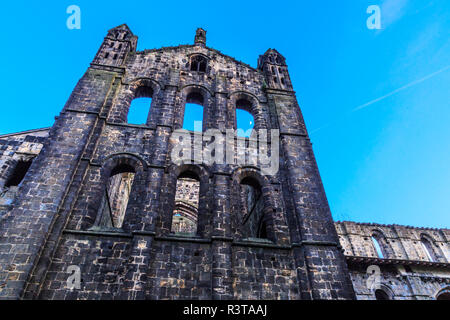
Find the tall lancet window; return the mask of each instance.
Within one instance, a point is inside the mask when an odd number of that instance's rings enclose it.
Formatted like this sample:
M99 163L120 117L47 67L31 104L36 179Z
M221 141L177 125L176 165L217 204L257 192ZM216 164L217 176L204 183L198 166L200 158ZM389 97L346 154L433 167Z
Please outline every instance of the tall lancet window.
M267 239L267 222L264 215L264 204L262 194L262 189L259 182L252 178L248 177L241 180L240 186L241 208L242 212L244 236L250 238L256 238Z
M385 258L383 252L382 248L381 248L380 244L376 238L372 236L371 238L376 252L379 258Z
M175 199L175 205L173 213L171 231L173 233L188 236L195 236L197 233L198 212L199 202L200 180L196 174L189 172L185 172L180 175L177 180Z
M204 109L203 107L205 100L202 94L198 92L192 92L187 95L184 109L183 128L190 131L194 131L201 132L203 129L203 121Z
M437 258L432 244L428 239L423 236L421 238L421 244L425 252L427 257L430 262L434 262L437 261Z
M99 226L107 228L121 228L123 223L135 175L134 167L126 165L118 165L111 173L106 186L103 199L100 210L102 214L99 222Z
M151 87L143 86L136 90L134 99L131 101L127 117L127 123L131 124L135 124L139 125L146 124L149 116L152 100L153 94L153 90Z
M236 103L236 123L237 135L240 137L250 137L252 133L254 127L255 121L253 116L250 112L252 105L248 100L244 99L239 99Z

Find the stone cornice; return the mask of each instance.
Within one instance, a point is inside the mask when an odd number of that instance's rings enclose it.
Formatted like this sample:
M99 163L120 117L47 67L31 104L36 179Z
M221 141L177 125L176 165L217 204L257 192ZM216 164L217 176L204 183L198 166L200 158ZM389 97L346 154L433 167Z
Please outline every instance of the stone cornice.
M386 265L397 265L420 266L435 267L449 269L450 271L450 263L438 262L423 261L417 260L393 259L387 259L372 257L350 256L345 256L348 263L358 264L363 263L363 264Z

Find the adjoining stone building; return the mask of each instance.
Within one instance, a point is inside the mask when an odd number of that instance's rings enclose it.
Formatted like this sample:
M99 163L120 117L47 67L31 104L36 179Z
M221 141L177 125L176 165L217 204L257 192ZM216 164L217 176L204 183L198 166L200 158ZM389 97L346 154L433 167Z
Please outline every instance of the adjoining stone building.
M390 226L367 225L348 222L333 222L302 116L290 80L285 58L273 48L259 57L256 69L206 46L206 30L197 29L194 44L136 52L137 38L125 24L109 31L89 68L78 83L52 128L0 136L0 299L370 299L377 298L428 299L448 297L449 261L449 231ZM185 103L196 103L203 106L203 131L213 128L221 132L236 128L236 109L244 109L254 116L254 129L279 129L279 170L274 175L265 175L258 165L231 163L196 164L189 161L174 163L171 153L179 141L173 140L172 133L183 127ZM138 126L127 122L131 101L141 97L152 98L146 123ZM375 289L367 289L368 269L370 265L380 265L381 281ZM239 155L239 145L250 146L244 153L250 159L252 140L236 137L234 147ZM383 257L376 257L375 246Z
M344 221L335 223L340 243L344 251L353 285L357 299L365 300L370 299L400 299L405 300L428 299L450 300L450 249L449 245L450 229L421 228L396 225L383 225L372 223L360 223ZM379 274L378 283L373 282Z

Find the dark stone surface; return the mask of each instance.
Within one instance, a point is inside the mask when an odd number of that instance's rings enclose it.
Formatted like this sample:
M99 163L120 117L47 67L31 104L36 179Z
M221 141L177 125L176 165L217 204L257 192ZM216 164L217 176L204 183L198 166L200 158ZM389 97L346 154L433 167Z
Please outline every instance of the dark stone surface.
M344 256L341 251L314 156L284 59L276 50L269 50L258 59L258 70L206 46L203 35L197 34L196 44L135 52L137 39L124 24L109 31L92 64L76 86L66 105L57 119L19 190L15 204L1 220L0 259L0 298L53 299L355 299ZM246 99L255 121L255 128L280 129L280 171L273 177L263 177L258 169L233 164L219 165L174 165L169 157L174 142L169 138L173 130L182 127L185 101L191 93L201 94L204 99L203 129L214 128L222 130L236 127L235 110L237 100ZM100 230L94 228L106 182L112 169L119 164L131 165L136 172L122 230ZM179 238L170 234L177 175L186 169L197 171L200 183L197 237ZM248 240L240 220L239 194L235 191L242 179L250 176L259 178L265 207L261 209L267 222L270 241ZM141 126L126 124L129 106L133 99L142 96L152 97L152 103L147 123ZM82 281L79 289L67 289L68 269L72 264L80 267ZM199 54L207 60L206 72L190 71L189 60Z

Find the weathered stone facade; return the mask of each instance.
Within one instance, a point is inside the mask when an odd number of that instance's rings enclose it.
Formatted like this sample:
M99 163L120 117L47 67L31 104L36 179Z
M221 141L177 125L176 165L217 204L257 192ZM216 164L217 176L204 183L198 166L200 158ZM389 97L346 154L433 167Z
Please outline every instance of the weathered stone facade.
M427 299L450 299L450 229L419 228L395 225L382 225L370 223L336 222L336 227L342 247L346 256L350 274L357 299L375 299L376 290L387 298L398 300ZM372 273L368 266L378 266L380 273L378 287L373 287L367 283ZM380 248L377 253L375 242L379 244Z
M9 194L0 209L0 298L7 299L355 299L351 280L358 282L365 276L353 268L349 271L331 215L305 126L290 80L284 57L272 48L259 57L257 70L206 46L206 31L198 28L194 44L136 52L137 39L125 24L109 31L90 67L78 83L52 129L0 137L2 149L0 186L17 183L14 194ZM214 128L221 132L236 127L236 108L245 109L253 115L256 129L279 129L280 170L274 175L264 175L258 166L234 163L216 164L174 163L170 156L176 142L170 135L183 125L184 105L191 102L204 105L203 130ZM132 99L149 96L152 100L147 122L143 125L127 124L127 116ZM23 179L17 173L15 159L35 157ZM80 288L69 288L67 282L72 265L80 268ZM190 186L181 199L177 194L177 186ZM179 218L184 216L190 219L189 225L181 225ZM355 286L358 299L365 295ZM347 248L340 231L343 247Z
M33 130L21 133L9 134L0 136L0 217L10 209L16 196L19 186L20 181L24 178L25 174L28 170L30 165L33 160L40 152L43 146L45 139L48 135L48 129L45 128L40 130Z

